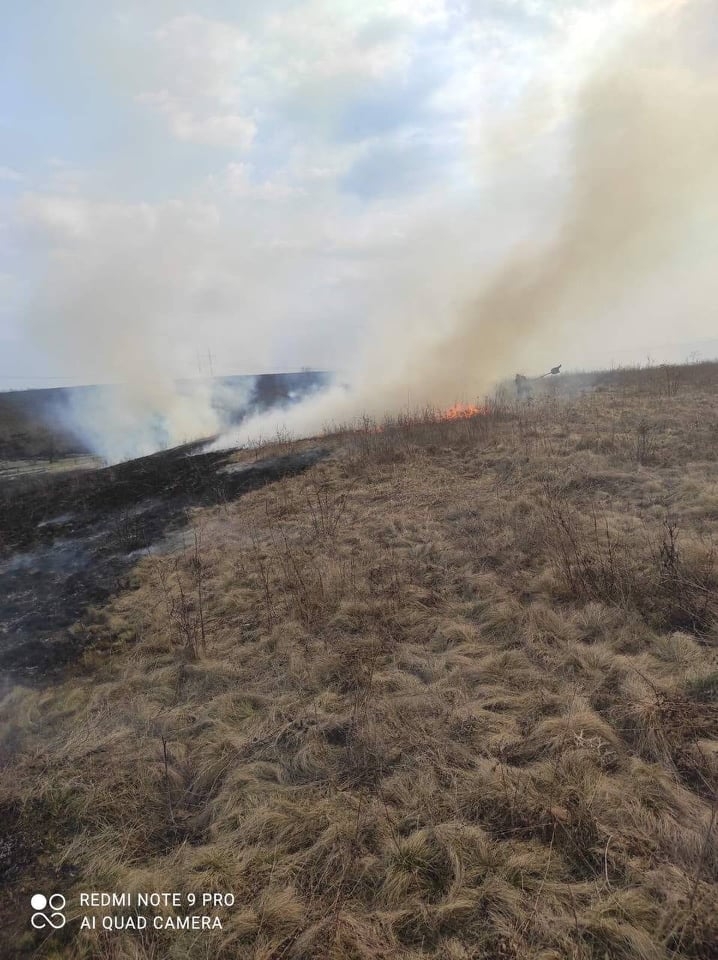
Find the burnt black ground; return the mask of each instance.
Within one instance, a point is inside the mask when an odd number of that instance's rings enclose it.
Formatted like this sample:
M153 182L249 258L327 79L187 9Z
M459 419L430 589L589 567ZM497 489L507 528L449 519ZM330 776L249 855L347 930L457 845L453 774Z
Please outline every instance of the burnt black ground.
M201 444L191 444L99 470L13 480L0 488L0 670L19 681L39 681L50 678L83 652L82 631L69 631L92 605L99 604L126 586L127 574L140 555L168 533L186 526L188 508L225 502L287 475L299 473L328 454L322 447L230 468L232 451L201 453Z

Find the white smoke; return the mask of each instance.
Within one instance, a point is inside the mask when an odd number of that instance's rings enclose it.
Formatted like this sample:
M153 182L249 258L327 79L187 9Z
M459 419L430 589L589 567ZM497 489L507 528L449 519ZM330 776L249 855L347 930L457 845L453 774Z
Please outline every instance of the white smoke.
M526 367L526 373L575 357L590 365L591 351L614 339L626 343L627 330L649 342L659 327L670 330L673 310L683 309L682 330L695 314L707 330L718 285L711 251L714 249L718 112L713 0L616 0L591 13L591 4L511 4L513 14L530 8L547 24L549 40L522 59L523 40L500 63L479 60L486 48L464 39L481 33L481 18L497 6L469 2L453 35L449 29L454 4L426 0L422 5L399 3L404 20L372 24L353 14L328 16L326 5L309 3L263 19L259 10L240 38L235 25L182 17L154 37L172 55L148 89L169 91L159 99L137 99L174 130L179 109L191 123L182 125L180 143L203 142L219 124L200 120L226 119L233 137L235 116L251 116L258 126L254 146L245 138L234 148L243 152L181 201L107 202L75 194L27 193L19 207L27 241L37 256L38 293L27 310L29 334L56 365L82 370L84 380L123 385L89 402L79 397L68 412L71 427L112 461L218 432L226 428L225 405L201 379L189 390L177 384L198 375L197 354L210 350L218 373L258 373L309 366L338 371L336 386L282 411L263 413L224 433L219 446L271 439L279 430L315 435L329 423L476 398L498 379ZM384 140L373 126L355 139L335 135L344 99L361 126L356 89L369 97L372 114L397 113L390 83L437 46L453 61L450 81L437 89L413 127L412 100L398 100L410 129L395 123ZM491 85L487 62L502 75L500 108L486 109L489 96L469 116L465 91ZM451 161L440 155L444 135L453 137ZM313 58L297 52L305 39L317 47ZM323 29L308 30L305 14L318 17ZM399 27L420 8L409 33Z
M52 412L65 429L81 440L85 446L110 464L148 455L154 452L215 435L228 427L240 411L250 403L255 379L249 377L242 381L236 380L230 384L219 380L200 379L176 382L155 381L88 387L66 391Z
M458 400L475 399L514 369L514 364L528 362L542 370L561 360L560 347L592 330L600 336L607 320L641 307L641 294L659 272L669 270L687 243L716 243L714 215L718 198L718 75L712 62L689 57L703 19L691 19L691 32L681 35L685 12L680 4L661 4L651 8L640 27L602 59L578 91L563 131L552 131L512 157L503 152L506 144L517 145L526 129L526 114L518 112L513 133L505 124L499 143L491 141L486 149L502 151L515 179L524 185L525 220L535 225L546 207L545 185L532 196L536 167L556 153L556 138L561 132L568 143L566 166L540 237L534 232L476 280L466 259L466 222L456 234L435 219L408 241L407 258L411 271L397 277L398 296L392 297L345 390L336 388L277 416L270 413L255 417L218 440L215 447L239 445L269 436L280 426L300 436L318 434L329 422L348 422L364 412L377 417L413 404L445 407ZM710 303L711 285L703 287L703 300ZM701 7L706 22L713 14L708 6ZM695 303L696 290L683 291Z

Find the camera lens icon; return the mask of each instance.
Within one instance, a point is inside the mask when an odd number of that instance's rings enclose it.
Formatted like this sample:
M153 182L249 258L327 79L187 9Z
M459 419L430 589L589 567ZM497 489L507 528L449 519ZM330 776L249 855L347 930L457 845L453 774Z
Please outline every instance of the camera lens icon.
M65 925L66 919L63 912L66 904L66 898L60 894L53 894L48 897L39 893L31 897L30 904L34 912L31 917L31 924L34 928L39 930L47 928L60 929Z

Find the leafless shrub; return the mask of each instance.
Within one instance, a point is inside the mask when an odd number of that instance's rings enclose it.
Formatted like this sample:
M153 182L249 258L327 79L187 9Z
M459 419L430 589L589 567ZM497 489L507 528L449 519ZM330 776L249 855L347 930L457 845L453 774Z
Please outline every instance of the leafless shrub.
M679 391L681 384L681 368L673 365L662 365L659 369L658 388L659 395L670 397L675 396Z
M635 446L635 455L636 459L639 464L644 464L648 462L653 452L653 435L651 425L645 421L641 421L636 429Z
M710 629L718 614L717 604L718 574L715 544L703 545L689 563L679 548L679 530L674 518L669 517L662 522L660 535L637 531L620 535L613 530L608 517L593 510L587 523L551 486L545 488L543 507L546 518L546 535L566 588L571 595L580 599L635 607L650 620L670 629L687 629L700 634Z
M545 485L543 506L547 522L547 538L570 594L588 601L595 600L619 604L629 602L640 591L639 572L629 561L624 544L617 540L606 517L600 517L594 509L588 527L568 502L549 485Z
M653 550L654 569L656 576L654 587L656 595L663 597L668 606L667 617L672 626L691 630L697 633L703 633L709 630L718 616L718 559L715 543L699 544L699 549L689 558L679 545L680 532L676 519L669 514L662 523L660 538L656 538Z
M147 546L147 538L143 519L141 515L125 511L119 514L112 523L114 536L121 549L129 553Z
M202 653L206 653L207 639L207 628L204 599L205 565L201 551L201 531L193 531L194 544L189 556L176 557L172 565L172 578L168 573L164 563L155 563L154 567L162 592L165 607L175 640L193 660ZM185 582L188 574L189 584Z
M343 489L337 494L326 476L319 471L314 471L309 478L306 490L306 502L311 520L312 528L316 537L335 541L339 525L345 512L350 494L350 490Z

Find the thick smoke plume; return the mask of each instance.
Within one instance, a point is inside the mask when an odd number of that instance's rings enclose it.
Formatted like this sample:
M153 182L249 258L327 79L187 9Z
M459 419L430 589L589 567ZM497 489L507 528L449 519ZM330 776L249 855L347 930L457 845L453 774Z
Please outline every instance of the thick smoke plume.
M232 422L232 413L249 405L254 378L247 378L241 386L235 381L231 385L221 380L199 379L175 382L167 378L81 388L66 392L64 401L55 408L53 415L89 449L109 464L144 456L194 440L217 434Z
M616 310L630 308L632 298L688 244L705 245L705 230L716 232L709 215L718 197L718 86L715 68L707 59L695 58L682 40L682 11L671 3L655 13L611 55L607 55L580 89L571 113L521 156L514 177L535 183L536 151L566 145L565 177L553 188L560 217L544 226L549 238L522 242L484 279L467 279L465 269L452 271L446 260L462 263L461 250L430 249L431 257L416 256L411 299L416 312L408 319L397 302L377 328L376 346L366 351L347 389L337 388L274 418L270 415L252 419L238 431L222 438L218 445L230 445L269 436L281 425L302 436L317 432L330 423L346 421L365 412L381 416L413 404L447 406L456 400L477 397L525 361L539 370L563 358L555 351L599 325ZM443 299L446 316L437 311L435 330L419 303ZM692 40L700 29L699 17L689 23ZM516 137L520 135L522 118L518 116ZM707 17L713 16L707 6L701 8ZM426 243L416 243L425 255Z
M271 439L281 429L303 437L368 414L377 417L425 406L443 407L481 397L499 380L518 371L535 374L576 357L591 365L591 351L621 325L651 343L657 278L687 310L705 310L718 294L718 281L689 268L715 246L718 187L718 107L713 0L616 0L625 14L621 33L599 39L580 83L575 62L552 69L550 45L529 94L490 123L477 108L476 124L462 129L475 183L467 182L464 162L460 187L437 184L407 197L350 205L341 188L278 189L238 175L186 200L126 203L30 195L23 206L26 220L57 240L29 323L46 352L102 381L123 384L113 390L78 394L64 413L67 424L110 461L222 432L219 447ZM240 408L246 398L217 396L225 387L211 382L212 369L228 374L293 369L306 364L336 371L335 385L292 406L250 417L230 431L223 410ZM207 354L210 347L220 367L200 369L197 353ZM232 215L223 211L233 185L242 195ZM352 340L341 327L345 318L363 331Z

